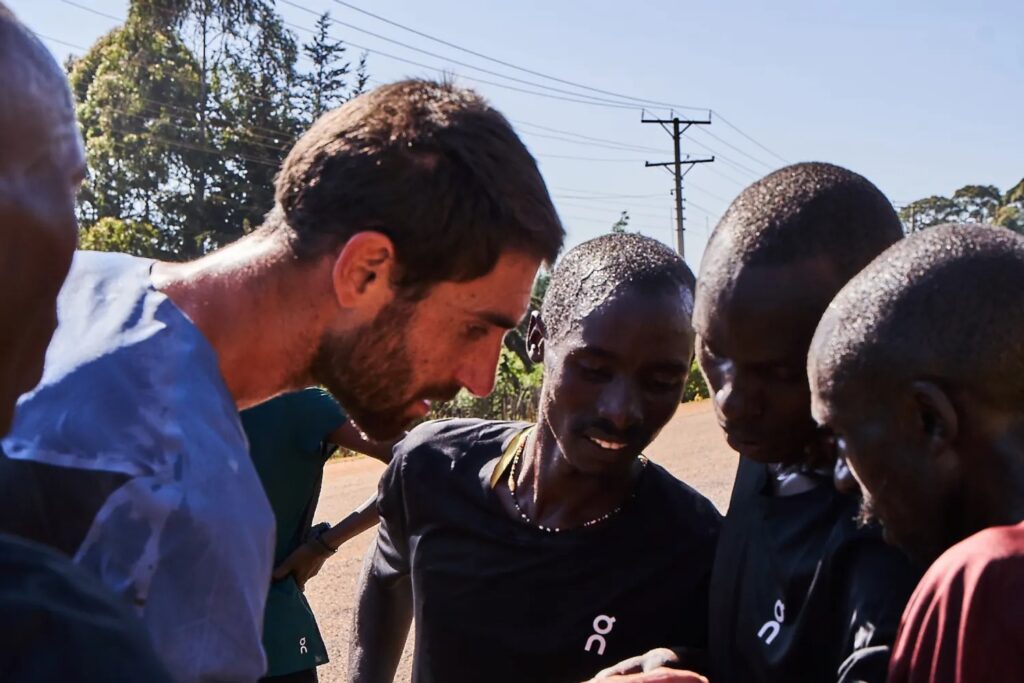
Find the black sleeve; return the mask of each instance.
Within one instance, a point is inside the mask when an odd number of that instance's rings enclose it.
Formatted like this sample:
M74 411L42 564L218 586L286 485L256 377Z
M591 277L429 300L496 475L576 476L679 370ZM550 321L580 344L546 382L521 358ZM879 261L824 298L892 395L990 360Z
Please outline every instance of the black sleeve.
M885 683L891 652L904 608L920 576L908 558L895 548L887 545L880 537L872 536L851 544L850 552L844 554L845 588L837 605L837 614L845 620L845 637L837 677L838 683Z
M407 509L404 498L405 490L403 483L407 452L405 440L395 446L393 458L381 478L379 484L377 503L380 521L372 563L372 571L378 578L388 581L409 575L410 569Z

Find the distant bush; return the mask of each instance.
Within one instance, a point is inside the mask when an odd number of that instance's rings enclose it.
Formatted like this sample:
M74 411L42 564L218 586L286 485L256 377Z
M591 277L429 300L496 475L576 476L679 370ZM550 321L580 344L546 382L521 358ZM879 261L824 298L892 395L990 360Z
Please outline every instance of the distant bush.
M503 420L535 421L542 379L542 365L536 364L528 371L519 356L507 348L502 348L498 364L494 391L489 396L481 398L476 397L463 390L451 401L434 405L427 419L434 419L455 417Z
M692 364L688 379L684 389L683 402L693 401L706 399L710 397L710 393L704 377L695 359Z

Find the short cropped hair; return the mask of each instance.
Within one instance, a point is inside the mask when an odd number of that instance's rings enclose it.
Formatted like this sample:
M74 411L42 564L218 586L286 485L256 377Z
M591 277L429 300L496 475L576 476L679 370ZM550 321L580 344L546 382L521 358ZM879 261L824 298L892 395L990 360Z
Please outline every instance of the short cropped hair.
M565 234L537 165L506 119L473 91L427 80L408 80L379 87L323 115L297 142L286 158L276 180L276 205L267 220L270 227L290 230L290 244L299 260L314 259L337 248L359 231L376 230L385 234L394 242L399 270L395 286L414 287L445 281L465 281L488 274L504 250L520 250L552 263L560 250Z
M929 379L949 388L971 388L1006 405L1024 408L1024 238L1006 229L989 226L945 224L914 234L886 251L846 285L835 298L820 323L811 348L809 370L815 383L827 398L839 387L861 378L871 382L871 390L876 393L909 380Z
M728 208L711 235L701 266L699 288L720 291L734 281L746 266L780 265L823 256L835 270L838 288L881 252L904 235L897 212L886 197L864 177L842 167L820 162L808 162L787 166L768 175L743 190Z
M541 313L549 338L556 338L572 329L617 291L624 287L642 287L650 291L662 289L679 291L688 317L692 312L695 279L692 272L675 252L658 240L632 233L611 233L582 243L569 251L556 265L544 298Z

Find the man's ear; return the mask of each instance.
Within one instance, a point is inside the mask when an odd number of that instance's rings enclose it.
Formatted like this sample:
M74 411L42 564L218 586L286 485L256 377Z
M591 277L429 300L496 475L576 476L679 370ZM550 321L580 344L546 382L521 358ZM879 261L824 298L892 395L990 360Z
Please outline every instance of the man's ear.
M546 328L542 319L539 311L532 311L529 322L526 340L527 346L527 351L531 360L536 363L543 363L544 357L544 348L547 335Z
M396 266L394 245L388 237L382 233L374 231L364 231L355 234L347 241L338 254L332 267L332 282L338 304L344 308L354 308L369 299L379 299L391 293L391 279Z
M937 454L949 449L958 436L959 428L959 420L955 406L946 391L934 382L923 380L912 382L911 388L913 399L915 403L920 427L930 453Z

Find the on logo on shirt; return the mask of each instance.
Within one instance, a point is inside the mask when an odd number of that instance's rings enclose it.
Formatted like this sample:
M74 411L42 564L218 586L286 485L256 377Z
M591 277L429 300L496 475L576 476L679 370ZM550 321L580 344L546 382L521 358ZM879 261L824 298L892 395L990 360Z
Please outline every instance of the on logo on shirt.
M607 644L604 636L609 635L614 626L615 618L604 615L598 615L593 622L593 628L595 632L588 639L585 645L585 651L590 652L592 647L596 644L598 655L603 655Z
M784 623L785 611L785 604L780 600L776 600L774 607L774 620L770 620L764 623L756 635L766 643L770 645L778 635L781 629L781 624Z

